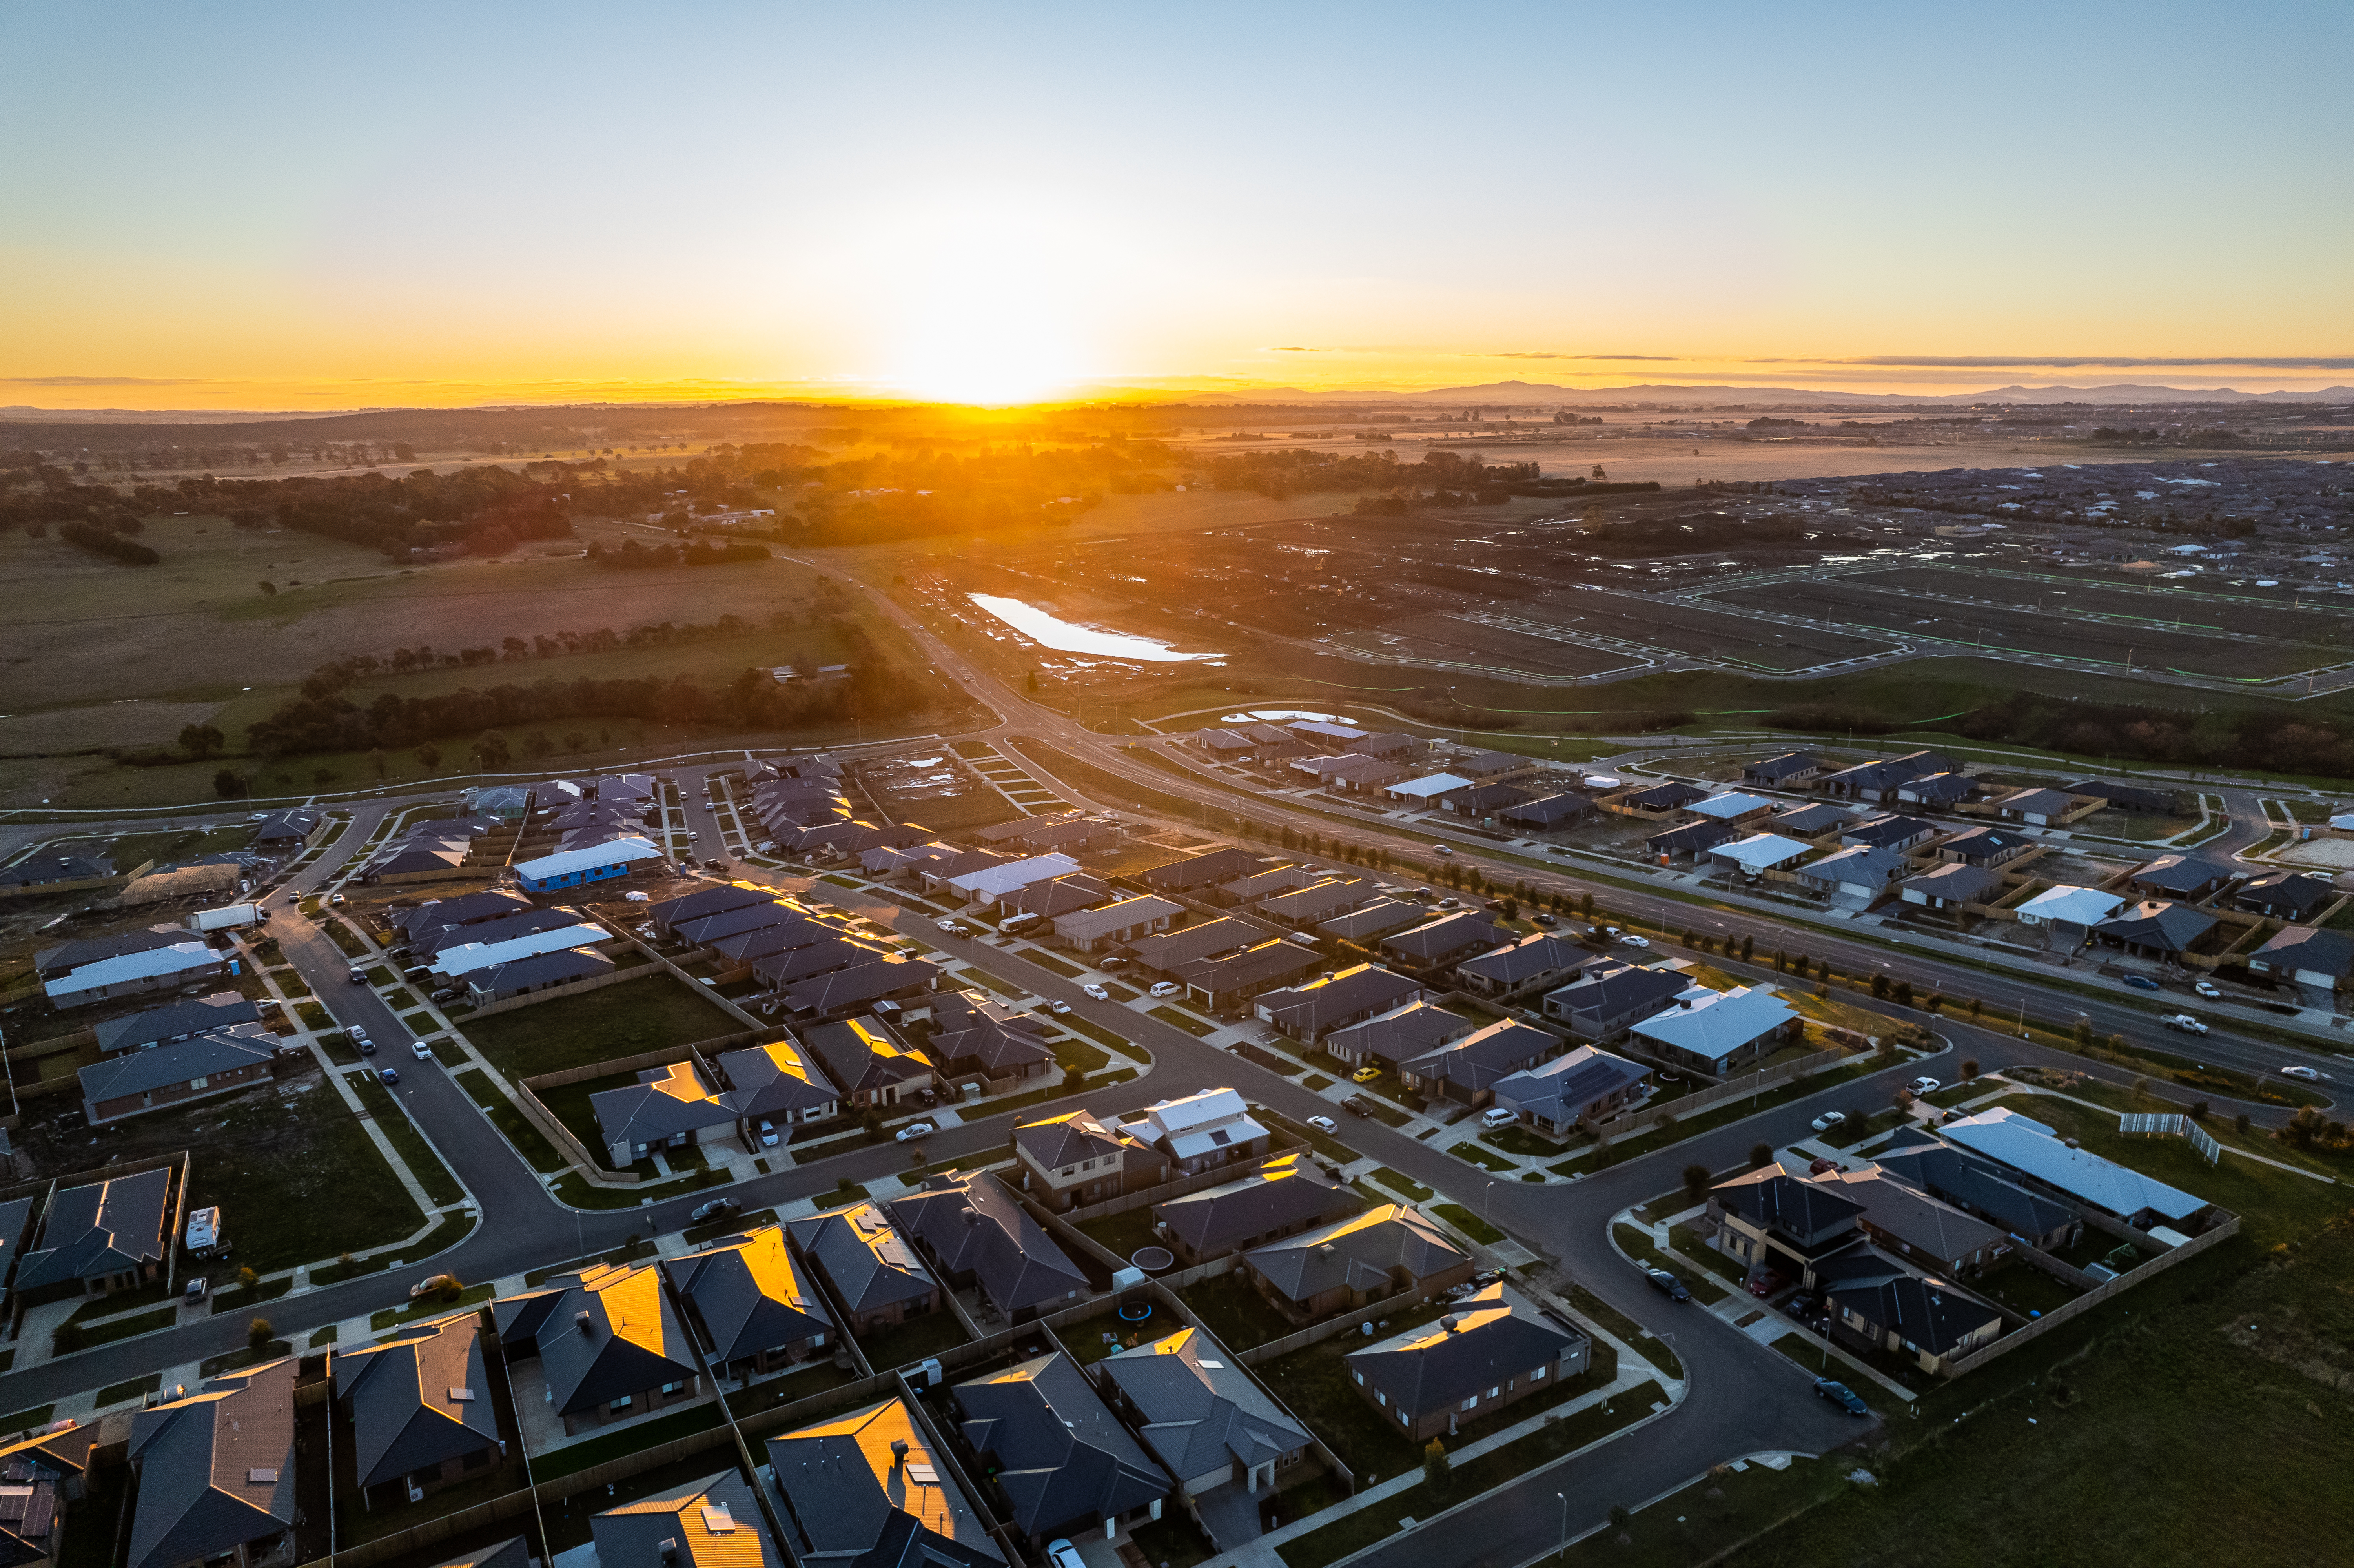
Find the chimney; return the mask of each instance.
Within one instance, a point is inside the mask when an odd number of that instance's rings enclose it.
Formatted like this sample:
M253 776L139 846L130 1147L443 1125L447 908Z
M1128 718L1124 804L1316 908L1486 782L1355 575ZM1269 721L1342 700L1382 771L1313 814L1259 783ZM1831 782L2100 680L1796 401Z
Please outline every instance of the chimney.
M1440 1326L1445 1332L1451 1334L1458 1331L1458 1319L1453 1315L1446 1315L1440 1320Z
M661 1562L667 1563L676 1563L680 1554L679 1543L676 1538L664 1538L659 1543L659 1552Z
M576 1328L581 1335L593 1337L594 1326L592 1314L585 1309L576 1312L574 1319Z
M904 1439L894 1439L889 1446L893 1457L893 1467L895 1474L905 1465L910 1451L910 1445Z

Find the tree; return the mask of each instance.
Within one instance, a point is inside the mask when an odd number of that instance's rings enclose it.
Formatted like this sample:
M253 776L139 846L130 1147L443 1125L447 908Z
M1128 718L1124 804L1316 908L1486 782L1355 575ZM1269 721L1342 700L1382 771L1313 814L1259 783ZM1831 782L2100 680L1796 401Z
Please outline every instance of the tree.
M1960 1065L1960 1071L1965 1081L1972 1081L1979 1075L1980 1064L1976 1058L1966 1058Z
M1695 1163L1685 1166L1682 1172L1682 1181L1686 1192L1696 1202L1704 1201L1713 1181L1713 1174L1707 1165Z
M1515 921L1519 916L1519 906L1517 901L1508 897L1503 901L1502 916L1507 922Z
M257 1353L265 1351L275 1337L274 1327L267 1318L256 1317L249 1322L248 1333L249 1347Z
M1908 980L1898 980L1893 990L1893 999L1900 1007L1910 1008L1914 1005L1914 994L1912 983Z
M1434 1437L1424 1449L1423 1465L1425 1481L1435 1493L1443 1493L1447 1489L1451 1472L1451 1460L1442 1443Z
M1630 1510L1623 1505L1613 1505L1608 1512L1609 1521L1613 1527L1623 1531L1631 1520ZM1597 464L1596 471L1597 477L1602 471Z
M498 730L485 730L480 735L471 749L472 755L476 758L482 769L485 771L506 766L512 758L509 746L504 736Z
M1968 1014L1974 1021L1981 1016L1983 1009L1983 1002L1981 999L1972 998L1968 1004Z
M251 1266L240 1266L237 1274L237 1281L240 1288L251 1289L260 1282L259 1275Z
M1754 936L1744 935L1741 946L1741 960L1745 963L1750 962L1753 957L1755 941Z
M1883 1000L1888 998L1891 989L1890 982L1885 973L1878 973L1872 978L1871 990L1872 996L1877 1000Z
M224 767L217 771L213 782L217 794L225 799L239 798L246 793L248 786L246 779L228 768Z
M191 724L183 727L177 737L178 745L193 758L201 760L210 754L223 748L226 740L221 731L208 725Z
M862 1110L859 1118L860 1127L870 1142L879 1141L883 1136L883 1122L878 1111L870 1104Z
M2094 1028L2088 1018L2079 1016L2073 1033L2074 1043L2081 1050L2094 1045L2095 1035Z
M59 1356L74 1353L83 1347L85 1329L81 1323L69 1320L59 1325L53 1332L53 1352Z
M1580 906L1582 917L1591 920L1595 913L1595 902L1594 895L1590 891L1582 895Z
M1750 1152L1750 1164L1752 1169L1760 1169L1774 1161L1774 1152L1772 1147L1768 1144L1761 1142L1754 1146Z
M436 768L442 759L442 752L438 746L429 742L416 747L412 754L423 768L429 772Z
M1915 1097L1909 1088L1900 1086L1894 1092L1892 1097L1892 1104L1901 1111L1909 1111L1915 1102Z
M260 592L266 598L274 598L278 590L274 584L268 580L260 580L258 585Z

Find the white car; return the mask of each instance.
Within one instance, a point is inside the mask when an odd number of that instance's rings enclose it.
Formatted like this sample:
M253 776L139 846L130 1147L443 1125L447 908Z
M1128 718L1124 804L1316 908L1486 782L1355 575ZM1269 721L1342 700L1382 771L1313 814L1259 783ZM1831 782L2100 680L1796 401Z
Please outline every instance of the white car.
M338 907L345 906L348 901L344 894L338 892L330 895L328 902L329 906Z
M1434 844L1434 853L1443 857L1451 857L1454 853L1450 846L1443 844Z
M1085 1568L1084 1560L1073 1542L1067 1539L1055 1539L1047 1544L1046 1550L1051 1568Z
M1093 982L1087 982L1082 985L1083 993L1096 1001L1109 1001L1108 991L1100 984Z
M1155 983L1150 987L1150 995L1155 998L1162 998L1179 995L1182 988L1173 982L1163 981Z
M1940 1081L1933 1077L1924 1076L1913 1080L1906 1087L1916 1096L1925 1096L1935 1092L1942 1087Z
M1502 1107L1492 1107L1481 1114L1480 1124L1484 1128L1496 1129L1512 1125L1518 1118L1516 1113Z
M2211 1000L2221 1000L2223 994L2211 982L2204 980L2194 981L2193 991L2200 997Z
M1306 1118L1306 1124L1328 1134L1338 1133L1338 1124L1331 1118L1319 1115Z
M2317 1081L2320 1075L2315 1068L2303 1065L2291 1065L2279 1068L2279 1075L2306 1081Z
M2163 1017L2160 1022L2167 1027L2187 1033L2202 1035L2209 1033L2209 1026L2193 1016L2186 1013Z
M919 1120L909 1124L895 1132L895 1141L904 1143L933 1135L937 1129L931 1122Z
M1650 945L1647 938L1630 933L1620 936L1617 939L1619 945L1638 948L1648 949Z
M433 1054L429 1046L423 1041L412 1042L412 1054L415 1058L421 1061L429 1061L433 1059Z
M1827 1112L1814 1119L1810 1125L1816 1132L1825 1132L1843 1125L1847 1119L1843 1112L1834 1110Z
M1055 999L1046 1004L1048 1012L1057 1015L1068 1014L1072 1010L1072 1006L1066 1000Z
M960 928L960 923L954 918L944 916L936 919L935 924L937 928L944 932L952 932Z

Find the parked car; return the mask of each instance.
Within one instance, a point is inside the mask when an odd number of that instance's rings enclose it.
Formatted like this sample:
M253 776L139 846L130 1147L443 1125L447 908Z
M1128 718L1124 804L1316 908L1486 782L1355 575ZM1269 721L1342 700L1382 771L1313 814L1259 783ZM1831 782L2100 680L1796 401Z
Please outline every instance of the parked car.
M763 1118L758 1122L757 1129L759 1141L763 1148L775 1148L779 1141L779 1134L771 1119Z
M1442 843L1433 845L1435 854L1444 857L1451 857L1454 852L1450 846Z
M1829 1131L1844 1124L1847 1119L1845 1113L1834 1110L1826 1112L1813 1120L1811 1124L1814 1130L1818 1132Z
M1869 1406L1856 1394L1843 1383L1828 1379L1815 1381L1813 1388L1816 1394L1855 1416L1868 1416L1871 1413Z
M1533 914L1530 916L1532 923L1542 927L1552 928L1558 925L1558 918L1549 914L1541 912Z
M192 1305L203 1301L208 1290L208 1281L204 1276L191 1276L186 1282L183 1294L184 1302Z
M424 967L417 967L404 970L403 979L411 983L424 983L431 979L431 970Z
M1461 907L1461 900L1451 896L1440 898L1437 907L1443 909L1456 909Z
M2124 983L2130 988L2151 992L2158 992L2162 989L2158 980L2149 977L2137 974L2129 974L2123 977Z
M2309 1082L2317 1081L2320 1075L2315 1068L2304 1065L2288 1065L2279 1069L2279 1075Z
M949 920L941 924L940 928L945 934L960 938L971 935L971 929L960 921Z
M1101 984L1095 982L1085 982L1081 987L1083 993L1094 1000L1102 1001L1109 1001L1108 990Z
M412 1054L415 1058L421 1061L430 1061L434 1059L430 1047L424 1041L416 1041L412 1043Z
M1619 945L1638 948L1648 949L1650 946L1648 938L1630 933L1618 936L1617 940Z
M2192 989L2197 995L2209 1000L2221 1000L2223 993L2210 981L2202 979L2194 982Z
M691 1223L702 1224L728 1216L737 1212L739 1205L733 1201L723 1198L716 1198L707 1202L692 1211L689 1217Z
M919 1120L908 1124L895 1133L895 1141L904 1143L933 1135L937 1129L930 1121Z
M396 1086L400 1082L397 1068L386 1066L377 1070L380 1080L387 1086Z
M1072 1006L1066 1000L1055 999L1045 1003L1048 1012L1055 1015L1064 1015L1072 1012Z
M439 1292L450 1293L460 1292L463 1288L457 1277L445 1273L440 1273L428 1277L409 1289L408 1298L413 1300Z
M951 917L942 916L935 919L936 927L944 932L953 932L960 928L960 922Z
M1382 1075L1382 1069L1377 1066L1368 1065L1356 1069L1351 1075L1351 1081L1361 1084L1372 1083L1378 1080Z
M1050 1568L1085 1568L1084 1559L1069 1539L1057 1539L1048 1542L1046 1549Z
M1690 1300L1691 1293L1688 1286L1673 1273L1664 1269L1645 1268L1647 1281L1656 1289L1668 1296L1671 1301L1683 1302Z
M1110 971L1125 967L1129 960L1121 957L1115 956L1104 958L1096 967L1106 971Z
M1156 982L1150 986L1149 994L1155 998L1165 998L1180 995L1183 989L1173 981Z
M1480 1118L1480 1124L1484 1128L1494 1129L1512 1125L1518 1119L1516 1113L1500 1107L1492 1107L1483 1112Z
M348 1035L357 1051L364 1056L374 1054L376 1048L374 1042L364 1033L357 1031L352 1031Z
M339 891L331 895L327 901L330 906L341 907L345 906L347 901L345 895Z
M1372 1107L1362 1095L1352 1095L1340 1101L1341 1107L1351 1114L1362 1118L1370 1118L1373 1114Z
M1780 1274L1768 1270L1751 1278L1747 1283L1747 1288L1752 1295L1763 1298L1770 1298L1783 1287L1787 1282Z
M368 983L367 977L365 971L357 968L352 968L347 972L347 983L355 985L365 985Z
M1905 1086L1915 1096L1924 1096L1935 1092L1942 1087L1941 1082L1934 1077L1924 1076L1914 1079Z
M1338 1124L1330 1117L1319 1115L1307 1118L1306 1124L1326 1133L1337 1133Z
M2159 1021L2167 1027L2181 1032L2202 1035L2209 1033L2209 1026L2190 1014L2184 1013L2164 1017Z
M460 989L453 987L448 987L436 990L430 994L430 1001L438 1004L457 1000L461 994Z

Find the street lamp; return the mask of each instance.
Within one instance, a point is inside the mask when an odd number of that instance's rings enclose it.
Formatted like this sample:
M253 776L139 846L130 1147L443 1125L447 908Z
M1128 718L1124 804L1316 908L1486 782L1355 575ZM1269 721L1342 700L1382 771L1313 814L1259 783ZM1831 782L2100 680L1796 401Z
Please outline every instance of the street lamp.
M2026 1003L2026 999L2022 996L2020 1002L2019 1023L2019 1035L2023 1041L2029 1037L2024 1023L2024 1010Z
M1564 1554L1568 1544L1567 1536L1567 1504L1565 1493L1557 1492L1556 1497L1562 1501L1562 1524L1560 1551Z

